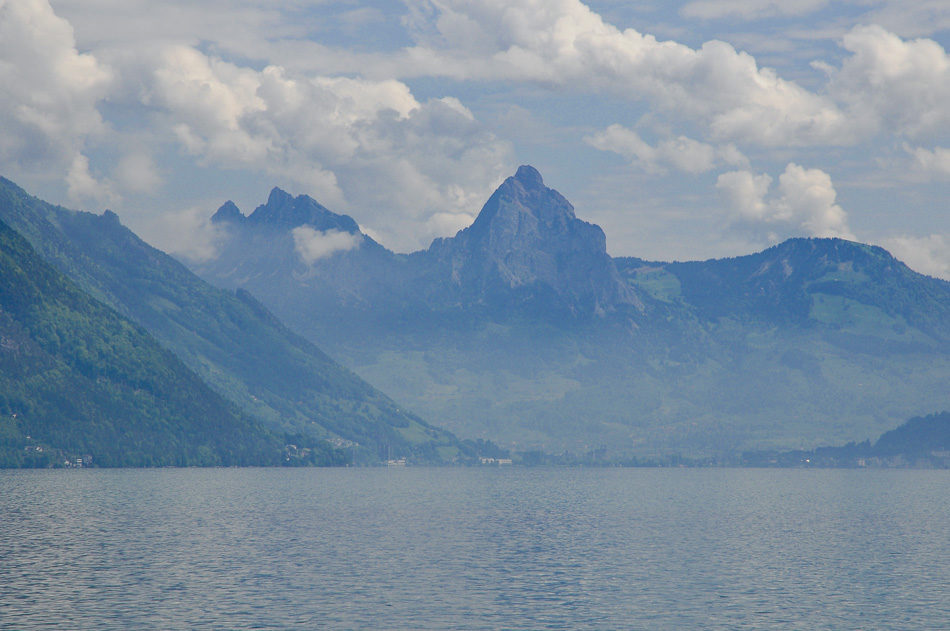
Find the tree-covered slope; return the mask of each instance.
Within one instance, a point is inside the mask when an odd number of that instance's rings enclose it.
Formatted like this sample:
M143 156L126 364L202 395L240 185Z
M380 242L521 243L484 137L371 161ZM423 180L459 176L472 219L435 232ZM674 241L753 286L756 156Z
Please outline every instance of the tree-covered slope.
M211 389L140 327L88 295L42 259L20 235L0 221L0 466L33 466L56 465L78 457L99 466L238 465L274 465L283 462L283 442ZM326 448L318 455L329 458L332 451Z
M31 196L11 182L0 178L0 218L25 235L39 253L86 290L138 323L220 393L272 427L284 431L359 443L367 457L409 455L435 460L456 454L458 442L452 435L428 425L334 361L309 342L289 331L246 292L233 293L210 286L169 256L143 242L108 212L101 216L55 207Z
M836 447L823 447L811 450L799 450L784 452L768 451L750 452L742 455L742 463L754 466L817 467L910 467L950 469L950 412L943 412L913 418L881 435L873 444L868 440Z
M789 240L758 253L733 258L675 263L648 263L635 259L617 259L618 265L635 285L670 303L680 303L705 320L725 318L810 327L823 324L838 328L864 329L867 333L889 336L888 328L895 332L912 328L936 342L950 342L950 283L918 274L879 247L838 239L798 239Z

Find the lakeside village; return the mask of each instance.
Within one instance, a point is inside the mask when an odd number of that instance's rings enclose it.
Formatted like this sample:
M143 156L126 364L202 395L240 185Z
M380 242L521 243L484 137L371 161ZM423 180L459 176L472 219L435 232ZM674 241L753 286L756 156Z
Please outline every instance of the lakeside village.
M86 454L80 457L76 457L72 459L68 458L63 458L61 465L64 468L82 468L92 466L93 460L93 456L89 454ZM28 445L24 447L25 451L37 454L44 454L47 450L41 445Z
M514 461L510 458L479 457L479 465L484 466L499 466L512 465ZM386 461L386 465L390 467L403 467L407 466L407 461L405 457L397 459L390 459Z

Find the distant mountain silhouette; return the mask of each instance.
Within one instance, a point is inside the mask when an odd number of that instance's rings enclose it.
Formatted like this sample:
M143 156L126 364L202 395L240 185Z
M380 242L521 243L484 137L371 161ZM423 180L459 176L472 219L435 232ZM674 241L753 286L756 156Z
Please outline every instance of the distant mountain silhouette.
M882 432L897 419L950 406L950 283L913 272L881 248L838 239L792 239L759 253L729 259L670 263L607 255L603 230L579 219L568 200L545 184L536 169L524 165L492 194L472 225L413 254L395 254L355 229L356 221L328 211L308 198L274 194L261 209L306 207L315 210L283 212L294 219L263 227L230 219L217 257L192 267L213 284L249 290L293 328L338 356L364 377L454 431L485 438L499 438L511 446L580 450L603 444L625 453L719 453L757 446L796 446L852 440ZM353 236L352 246L309 259L300 251L299 225L309 226L316 236L341 231ZM218 213L234 219L240 212L225 206Z

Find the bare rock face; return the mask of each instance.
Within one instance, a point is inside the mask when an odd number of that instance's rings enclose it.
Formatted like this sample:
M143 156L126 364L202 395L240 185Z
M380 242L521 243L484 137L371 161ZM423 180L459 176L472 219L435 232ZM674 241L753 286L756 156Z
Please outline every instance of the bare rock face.
M192 265L205 278L228 287L246 288L272 306L284 317L295 324L299 314L322 312L334 305L380 313L391 308L407 313L448 312L474 307L503 318L519 313L552 319L594 317L630 308L643 309L634 288L624 282L607 250L602 228L578 219L571 204L556 191L545 186L537 169L523 165L494 192L472 225L450 238L437 239L429 249L406 255L392 253L361 232L353 218L330 211L306 195L294 197L278 188L272 190L266 203L246 217L231 201L223 204L211 221L223 231L217 258ZM341 232L359 236L360 246L314 260L302 261L291 232L302 225L322 233Z
M332 212L307 195L293 196L279 188L275 187L270 192L267 203L259 206L248 216L244 216L232 201L225 202L211 218L212 223L225 225L230 224L251 227L267 227L280 230L286 230L305 225L319 231L335 230L350 233L360 232L358 226L352 218Z
M606 250L606 239L601 227L577 219L572 205L556 191L545 186L541 176L532 166L521 166L513 177L506 179L485 204L474 223L451 238L435 240L428 253L437 258L457 292L468 301L485 301L508 290L521 293L526 300L546 294L577 314L606 313L622 305L641 306L635 294L622 280Z

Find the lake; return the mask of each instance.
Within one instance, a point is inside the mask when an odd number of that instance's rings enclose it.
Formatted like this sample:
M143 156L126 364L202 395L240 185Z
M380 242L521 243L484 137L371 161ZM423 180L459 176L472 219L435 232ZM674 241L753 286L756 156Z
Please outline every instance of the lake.
M772 629L946 629L950 609L950 471L837 470L506 468L214 469L0 471L0 629Z

